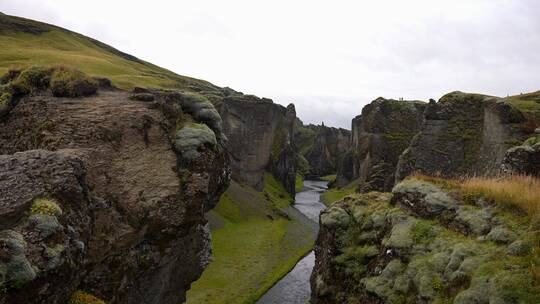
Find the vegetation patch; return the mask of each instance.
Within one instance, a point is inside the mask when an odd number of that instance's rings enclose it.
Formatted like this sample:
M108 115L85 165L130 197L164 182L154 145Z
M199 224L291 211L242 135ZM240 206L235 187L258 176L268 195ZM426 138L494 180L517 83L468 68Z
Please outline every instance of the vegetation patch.
M82 291L76 291L71 297L68 304L104 304L106 303L102 300L89 293Z
M517 207L531 215L537 217L540 213L540 180L534 177L521 175L512 175L498 178L481 177L477 177L464 180L461 187L464 189L464 194L470 196L480 196L493 202L500 206L513 207Z
M30 214L40 214L54 216L59 216L62 214L62 210L55 201L48 199L43 198L39 198L34 200L30 209Z
M346 186L342 188L333 188L329 189L322 194L321 199L324 204L328 206L335 202L340 200L349 195L356 193L356 190L359 184L359 180L355 180Z
M315 227L310 227L293 217L289 219L273 216L275 206L280 205L289 206L291 198L272 176L268 173L265 177L265 195L248 186L240 185L233 181L227 191L221 198L215 209L210 212L209 216L212 227L212 261L198 281L194 282L187 294L187 303L202 304L202 303L215 304L255 303L260 297L280 279L291 270L302 257L312 249L315 237ZM268 200L268 196L275 199L282 197L281 202L272 203Z
M89 77L79 70L73 68L62 66L55 68L50 81L50 87L54 96L59 97L77 97L91 95L97 91L98 85L97 81Z

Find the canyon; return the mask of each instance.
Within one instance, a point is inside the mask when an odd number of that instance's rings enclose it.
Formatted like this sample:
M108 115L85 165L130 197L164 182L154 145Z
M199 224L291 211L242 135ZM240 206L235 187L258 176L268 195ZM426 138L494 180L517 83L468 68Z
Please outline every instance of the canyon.
M535 214L511 195L503 199L478 185L482 178L525 185L522 194L534 196L540 174L540 92L501 97L452 91L436 101L398 100L379 97L364 107L351 123L351 130L303 123L293 103L286 105L200 80L175 74L85 36L55 26L26 19L0 14L0 39L5 50L0 61L0 177L0 303L256 303L276 303L286 291L287 282L295 282L302 291L298 299L314 303L537 303L540 299L540 287L536 279L540 245ZM300 281L292 279L297 271L302 273ZM121 72L110 72L111 65Z

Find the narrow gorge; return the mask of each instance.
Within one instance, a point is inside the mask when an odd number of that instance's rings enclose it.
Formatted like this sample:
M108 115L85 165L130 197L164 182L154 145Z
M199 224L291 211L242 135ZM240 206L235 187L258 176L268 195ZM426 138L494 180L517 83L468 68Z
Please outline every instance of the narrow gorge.
M437 101L378 98L351 111L351 130L301 121L299 103L285 104L175 73L142 60L89 37L53 25L0 13L0 300L0 304L39 303L61 304L148 303L230 304L431 303L439 304L540 303L540 91L503 97L456 91L445 94Z

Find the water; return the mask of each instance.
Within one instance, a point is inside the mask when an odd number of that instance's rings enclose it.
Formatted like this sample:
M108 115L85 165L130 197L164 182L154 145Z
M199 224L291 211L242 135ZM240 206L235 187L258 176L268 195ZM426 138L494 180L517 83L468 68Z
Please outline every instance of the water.
M308 302L311 292L309 279L315 262L315 256L313 250L296 264L294 268L265 294L256 304L304 304ZM315 181L304 181L304 190L296 194L294 207L302 213L308 218L314 222L318 222L320 211L324 209L325 205L320 202L320 196L327 188L327 182Z

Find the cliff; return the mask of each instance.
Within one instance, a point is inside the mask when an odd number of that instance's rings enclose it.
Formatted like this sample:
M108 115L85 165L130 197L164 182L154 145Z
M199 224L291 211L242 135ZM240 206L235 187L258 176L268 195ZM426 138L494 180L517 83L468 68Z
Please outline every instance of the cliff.
M273 102L269 99L239 93L229 89L224 96L213 96L213 100L223 120L223 131L227 138L226 148L230 155L233 177L236 181L244 183L260 191L263 189L265 171L271 172L281 182L289 193L294 194L294 189L296 170L296 149L294 145L294 137L292 125L296 117L294 105L290 105L286 108Z
M474 179L464 181L435 179L418 176L401 182L389 193L372 192L365 194L355 194L337 202L321 213L320 230L315 250L316 262L311 278L313 304L336 303L538 303L540 299L540 286L536 277L540 246L536 220L538 214L534 206L540 200L536 191L540 185L537 180L526 178L509 178L504 180Z
M336 185L341 187L346 185L355 179L361 190L366 191L374 190L381 191L389 191L394 184L394 177L397 164L401 153L408 147L411 140L421 128L423 120L423 112L426 106L422 101L399 101L390 99L378 98L363 108L361 114L352 120L351 143L351 149L343 158L342 163L339 167Z
M400 158L398 167L396 171L396 179L401 180L412 172L419 172L430 175L438 174L444 176L458 176L493 175L499 173L502 162L507 150L524 136L518 126L525 121L525 117L520 110L504 99L482 95L453 92L444 96L437 102L431 101L425 111L425 120L418 135L411 141L410 145Z
M3 290L0 303L66 303L73 294L81 296L80 289L110 303L176 303L184 301L186 290L208 264L211 250L209 230L203 213L213 208L228 185L230 173L221 130L221 120L211 103L200 103L184 93L166 92L152 95L152 100L113 88L104 78L97 81L71 68L34 68L13 72L2 79L2 95L8 102L0 122L0 243L0 277Z
M339 165L343 156L350 148L350 138L351 132L341 128L328 127L323 125L314 125L310 124L305 127L299 119L295 125L296 142L299 152L299 165L303 164L301 171L304 176L310 178L322 177L327 175L336 174Z

